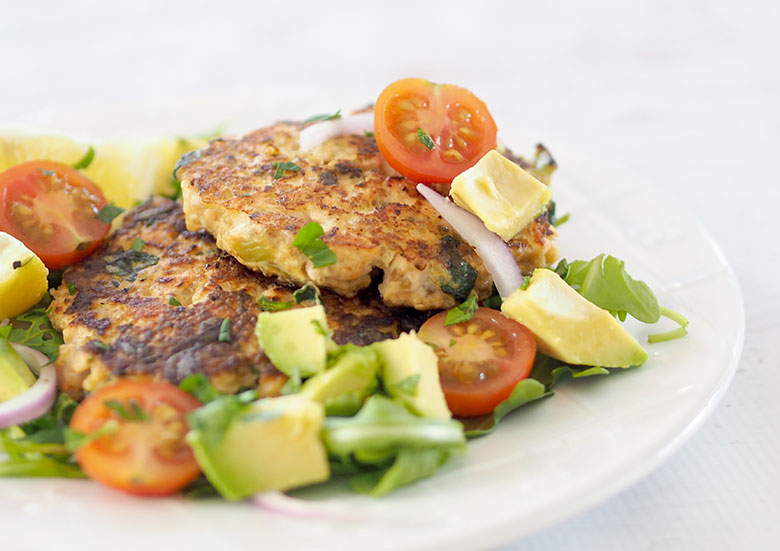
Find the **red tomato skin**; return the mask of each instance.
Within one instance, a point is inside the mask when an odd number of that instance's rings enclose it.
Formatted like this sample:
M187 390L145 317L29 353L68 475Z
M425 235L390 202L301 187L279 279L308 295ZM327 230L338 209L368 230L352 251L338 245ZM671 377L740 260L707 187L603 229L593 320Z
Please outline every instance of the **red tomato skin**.
M0 230L13 235L39 256L49 269L60 269L78 262L97 248L110 229L111 225L97 219L96 215L107 203L102 191L88 178L72 167L58 162L39 160L19 164L0 174ZM26 204L40 197L44 199L40 202L34 202L33 210L45 208L56 215L56 229L48 236L35 236L21 228L14 220L11 214L11 206L22 198ZM59 178L68 182L70 191L62 191L53 194L45 190L42 183L48 172L52 172ZM78 193L91 200L78 206L74 203L66 204L70 193Z
M454 177L476 164L489 151L496 148L496 125L485 103L467 89L451 85L438 85L422 79L412 78L397 81L389 85L380 95L374 107L374 130L378 148L389 165L401 174L417 182L449 184ZM431 151L413 140L405 144L398 132L393 130L395 120L399 117L395 104L407 97L417 98L424 103L418 110L420 117L426 120L418 125L433 139L435 146ZM458 128L469 127L477 136L474 142L470 141L462 161L454 161L448 158L446 153L452 140L464 139L457 136ZM458 121L458 111L462 106L470 112L468 121ZM404 131L414 134L415 130L410 128Z
M192 395L169 383L140 378L124 380L101 387L89 395L75 410L70 423L70 429L87 434L94 432L110 420L116 420L120 425L118 431L107 437L94 440L76 451L76 457L80 467L88 477L110 487L132 495L152 497L170 495L178 491L199 475L200 469L192 452L183 440L186 429L182 435L182 446L173 457L166 457L156 451L153 445L160 444L159 428L150 422L124 421L105 405L105 401L116 400L123 402L132 399L137 401L145 412L150 414L154 407L164 405L172 407L182 415L180 420L186 427L186 415L201 405Z
M420 338L437 346L436 351L439 358L440 381L449 408L456 417L474 417L491 413L497 405L508 397L518 382L528 377L531 371L536 352L536 343L530 331L523 325L506 317L497 310L480 307L471 321L445 327L446 312L441 312L424 323L419 332ZM475 337L468 334L458 335L456 325L468 327L469 323L476 323L481 333L488 329L498 336L502 345L484 347L487 343L478 344L477 348L468 348ZM451 374L452 361L458 366L471 364L488 367L486 379L476 382L459 382ZM500 358L495 351L506 348L507 355Z

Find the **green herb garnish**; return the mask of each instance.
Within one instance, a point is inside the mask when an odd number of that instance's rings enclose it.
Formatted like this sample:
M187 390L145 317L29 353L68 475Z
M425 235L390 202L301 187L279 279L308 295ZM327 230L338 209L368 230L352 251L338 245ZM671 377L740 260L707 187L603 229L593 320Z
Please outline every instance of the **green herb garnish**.
M292 171L294 172L302 170L298 165L292 162L276 162L271 165L276 169L274 175L274 179L278 179L283 177L285 171Z
M131 246L131 250L136 251L140 251L143 247L145 245L145 241L144 240L140 238L136 238Z
M172 306L176 306L177 307L182 306L181 302L174 296L171 296L170 295L168 304Z
M141 421L145 422L150 420L149 416L143 411L140 405L136 400L132 399L128 400L128 404L130 411L118 400L112 399L104 402L105 406L125 420L136 421Z
M105 223L109 224L112 223L115 218L124 212L124 208L118 207L112 203L111 203L101 208L97 215L97 218Z
M417 137L418 141L424 145L429 151L434 149L435 145L434 141L432 139L422 128L417 128Z
M82 158L71 166L78 170L82 170L88 168L92 162L95 155L95 150L91 145L88 150Z
M337 263L337 257L328 247L321 238L324 234L324 230L320 224L316 222L310 222L303 226L298 232L293 243L295 247L311 260L315 268L319 268Z
M459 323L471 320L474 316L478 308L477 296L473 294L469 296L467 300L458 306L449 310L446 315L445 326L453 325Z
M207 377L201 373L190 375L179 383L179 388L195 396L201 403L205 404L215 400L223 395L214 389L210 384Z
M335 113L331 114L321 114L312 116L304 120L304 123L316 122L317 121L322 121L338 119L342 117L341 113L341 109L338 109Z
M77 290L75 284L71 282L68 282L67 285L69 293L69 295L75 295L75 294Z

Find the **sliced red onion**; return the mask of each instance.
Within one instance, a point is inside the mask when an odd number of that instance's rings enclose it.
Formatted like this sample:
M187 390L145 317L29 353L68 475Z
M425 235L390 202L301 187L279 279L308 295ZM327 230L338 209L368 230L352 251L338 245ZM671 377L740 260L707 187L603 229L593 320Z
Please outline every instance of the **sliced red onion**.
M327 502L305 500L289 496L279 491L267 491L251 497L253 502L264 509L277 513L300 518L331 520L341 519L346 520L358 520L359 515L341 505Z
M300 151L305 151L313 148L332 138L343 135L354 134L362 134L365 132L372 132L374 127L374 116L373 112L354 114L353 115L343 116L337 119L328 120L313 124L303 129L300 133L299 137Z
M40 352L30 347L15 343L9 343L33 372L37 375L39 374L42 367L50 362L47 356Z
M57 395L56 370L45 355L22 345L13 344L13 346L28 365L35 371L39 372L38 380L25 392L6 401L0 403L0 428L4 428L33 420L45 414L51 407Z
M478 217L455 204L432 189L422 184L418 184L417 189L429 202L433 207L476 251L492 276L497 289L502 298L506 298L515 290L520 287L523 281L523 275L509 248L501 237L487 229L484 224Z

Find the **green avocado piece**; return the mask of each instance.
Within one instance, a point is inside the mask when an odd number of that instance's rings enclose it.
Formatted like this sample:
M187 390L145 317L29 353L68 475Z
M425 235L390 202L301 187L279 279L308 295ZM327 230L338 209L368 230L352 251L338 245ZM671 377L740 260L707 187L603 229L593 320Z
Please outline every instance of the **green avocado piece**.
M239 500L260 492L271 490L285 490L327 480L330 475L327 453L320 435L323 426L324 412L322 405L297 395L290 395L255 401L245 406L233 416L223 433L211 434L208 427L191 429L186 439L204 473L217 490L228 500Z
M535 269L526 290L517 289L503 303L501 309L504 314L524 325L534 334L538 350L542 353L570 364L622 368L641 365L647 360L648 354L632 335L607 311L591 303L565 282L557 273L547 269Z
M292 309L278 312L262 312L258 315L256 334L261 346L270 360L277 369L289 376L298 375L302 377L309 377L325 370L328 349L333 345L329 335L325 311L321 304L312 307Z
M309 379L300 390L300 395L324 405L328 415L352 415L358 411L366 397L373 393L377 385L377 373L379 366L379 358L376 351L370 347L359 347L352 345L347 345L342 355L337 358L335 364L323 372Z
M22 393L32 386L36 379L32 372L24 361L5 338L0 338L0 402L8 400Z
M439 380L438 359L432 348L419 339L414 332L402 334L396 339L377 342L372 345L379 355L385 389L393 397L399 400L414 412L423 417L438 419L447 419L451 418Z

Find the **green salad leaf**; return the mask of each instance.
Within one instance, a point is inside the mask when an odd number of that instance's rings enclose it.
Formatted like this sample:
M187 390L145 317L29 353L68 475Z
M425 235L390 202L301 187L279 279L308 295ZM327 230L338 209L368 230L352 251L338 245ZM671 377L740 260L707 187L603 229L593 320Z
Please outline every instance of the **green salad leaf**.
M644 323L655 323L660 319L661 313L657 299L650 288L645 282L631 278L625 269L625 263L613 256L602 254L589 261L575 261L568 264L559 264L555 271L564 278L566 282L592 303L608 311L624 322L627 314Z
M13 318L9 326L7 337L10 341L30 347L44 354L52 361L58 356L59 347L63 342L62 335L54 329L48 317L46 307L41 305L47 303L43 300L39 305L28 311Z
M0 450L6 453L8 457L4 461L0 461L0 477L84 477L83 473L74 462L72 456L73 449L68 424L77 404L64 393L60 392L50 412L30 422L0 430Z
M375 496L379 496L424 477L432 475L451 455L465 453L465 438L462 425L458 421L429 419L415 416L399 403L379 394L367 399L364 405L354 417L328 417L325 421L323 439L332 461L332 468L335 473L356 474L350 482L356 490Z
M215 390L210 384L207 377L203 373L198 373L187 376L179 384L179 388L191 394L202 403L205 404L213 401L224 395Z

